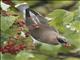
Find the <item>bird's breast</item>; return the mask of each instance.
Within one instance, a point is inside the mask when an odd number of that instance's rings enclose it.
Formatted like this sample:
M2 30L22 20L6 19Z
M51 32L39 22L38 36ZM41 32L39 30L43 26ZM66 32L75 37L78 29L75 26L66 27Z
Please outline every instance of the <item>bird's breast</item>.
M30 29L31 35L37 40L45 43L54 44L58 44L57 38L58 34L57 32L56 32L50 27L43 25L38 25L41 27L37 29Z

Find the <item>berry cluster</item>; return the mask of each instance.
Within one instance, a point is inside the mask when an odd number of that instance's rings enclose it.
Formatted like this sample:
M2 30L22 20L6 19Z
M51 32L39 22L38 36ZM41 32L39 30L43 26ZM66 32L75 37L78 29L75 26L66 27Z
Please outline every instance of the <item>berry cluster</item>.
M19 44L17 45L12 42L9 42L8 44L2 47L0 47L0 52L5 53L15 54L26 48L27 47L23 44Z
M2 14L2 16L18 16L18 14L14 13L14 14L4 10L1 10L0 14Z
M24 50L26 47L25 43L23 43L24 39L30 35L30 33L29 32L25 32L26 30L25 31L26 26L24 20L21 19L17 21L16 20L17 24L15 22L14 26L15 24L19 26L16 27L19 27L15 30L18 30L15 32L17 33L11 36L9 36L9 38L6 42L4 41L2 46L0 46L0 51L1 53L5 53L16 54L22 50ZM19 42L21 43L18 43Z
M23 27L25 25L25 21L23 20L19 20L21 21L17 21L17 24L21 27Z
M17 39L17 40L21 37L25 38L29 36L31 34L29 32L25 32L26 25L24 20L20 19L19 18L16 22L18 26L17 33L17 34L13 37Z

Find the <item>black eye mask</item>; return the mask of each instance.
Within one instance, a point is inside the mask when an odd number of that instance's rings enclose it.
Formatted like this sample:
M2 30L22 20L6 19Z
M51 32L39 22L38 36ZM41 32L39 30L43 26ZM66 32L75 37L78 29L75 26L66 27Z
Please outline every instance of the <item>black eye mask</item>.
M59 38L56 39L61 43L68 43L65 41L63 40L65 39Z

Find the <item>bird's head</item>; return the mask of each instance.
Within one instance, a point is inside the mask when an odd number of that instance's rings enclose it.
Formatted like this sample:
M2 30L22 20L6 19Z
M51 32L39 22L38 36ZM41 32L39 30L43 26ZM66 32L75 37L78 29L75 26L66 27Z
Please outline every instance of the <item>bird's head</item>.
M72 45L68 42L63 43L61 44L66 48L72 47L70 46Z
M60 44L61 44L66 48L71 47L71 45L67 40L67 39L61 36L60 35L57 39Z

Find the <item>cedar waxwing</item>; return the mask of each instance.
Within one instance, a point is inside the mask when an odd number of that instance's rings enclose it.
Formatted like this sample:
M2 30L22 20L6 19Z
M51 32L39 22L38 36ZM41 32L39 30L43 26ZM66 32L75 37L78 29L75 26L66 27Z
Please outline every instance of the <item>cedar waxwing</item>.
M55 28L51 27L48 25L48 21L42 16L37 12L35 12L35 11L30 9L28 5L25 3L21 3L23 4L19 4L15 6L19 11L23 13L24 19L29 29L29 33L30 32L32 37L37 40L41 42L51 44L56 45L60 43L65 46L69 46L69 45L65 38L61 36Z

